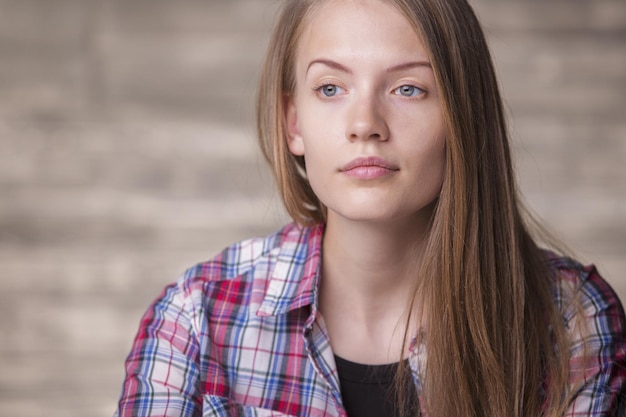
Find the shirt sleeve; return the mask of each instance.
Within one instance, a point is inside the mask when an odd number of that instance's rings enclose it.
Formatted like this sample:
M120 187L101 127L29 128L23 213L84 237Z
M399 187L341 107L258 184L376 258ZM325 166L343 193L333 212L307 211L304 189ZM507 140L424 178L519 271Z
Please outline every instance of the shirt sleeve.
M572 386L575 391L568 411L564 417L626 417L626 321L621 303L613 290L598 274L595 267L583 267L579 275L582 281L569 316L566 316L566 324L573 336L570 363ZM582 317L583 321L577 322L576 317Z
M151 306L142 318L140 327L125 363L126 375L123 386L116 417L145 416L179 416L184 417L199 416L201 412L201 400L198 395L199 373L198 355L199 347L198 339L193 329L191 312L180 286L172 285L167 287L156 301Z

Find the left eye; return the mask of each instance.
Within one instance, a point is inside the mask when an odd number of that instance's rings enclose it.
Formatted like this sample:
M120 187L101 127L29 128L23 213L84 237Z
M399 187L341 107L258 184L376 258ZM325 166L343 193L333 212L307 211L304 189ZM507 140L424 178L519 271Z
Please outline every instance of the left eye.
M409 97L415 97L420 95L424 93L424 90L412 85L404 85L394 90L394 93L402 96Z

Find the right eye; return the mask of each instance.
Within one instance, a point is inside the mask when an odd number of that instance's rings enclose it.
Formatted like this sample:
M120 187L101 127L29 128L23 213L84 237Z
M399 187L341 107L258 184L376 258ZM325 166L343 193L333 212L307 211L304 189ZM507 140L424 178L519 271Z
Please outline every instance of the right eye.
M343 92L345 90L344 89L336 85L332 84L325 84L323 85L318 87L317 90L318 91L325 97L333 97Z

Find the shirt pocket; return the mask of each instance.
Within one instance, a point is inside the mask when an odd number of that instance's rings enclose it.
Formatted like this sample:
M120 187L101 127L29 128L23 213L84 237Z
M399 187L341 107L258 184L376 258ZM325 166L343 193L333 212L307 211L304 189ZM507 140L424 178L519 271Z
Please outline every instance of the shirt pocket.
M296 417L273 410L257 407L249 406L238 403L228 398L214 395L204 395L203 400L202 417Z

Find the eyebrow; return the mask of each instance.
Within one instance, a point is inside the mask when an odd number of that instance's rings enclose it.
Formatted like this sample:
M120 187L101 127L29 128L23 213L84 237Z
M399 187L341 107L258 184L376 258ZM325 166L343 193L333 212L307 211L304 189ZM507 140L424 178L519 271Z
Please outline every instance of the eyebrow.
M321 64L329 67L349 74L354 73L350 69L343 65L335 61L327 59L315 59L309 63L306 72L307 74L309 70L314 64ZM386 70L388 72L396 72L410 69L420 67L424 67L432 69L432 65L427 61L413 61L404 63L391 67Z
M411 69L413 68L424 67L431 69L432 69L432 65L427 61L412 61L414 62L409 62L397 65L387 69L387 72L394 72Z
M309 69L315 64L322 64L331 68L350 74L352 74L352 71L348 68L334 61L326 59L318 59L311 61L308 66L306 73L308 73Z

